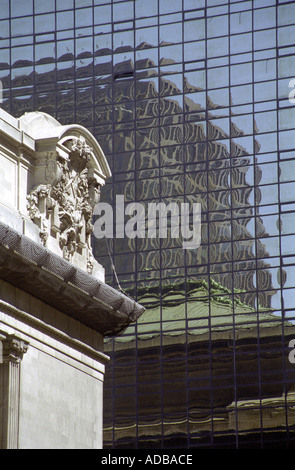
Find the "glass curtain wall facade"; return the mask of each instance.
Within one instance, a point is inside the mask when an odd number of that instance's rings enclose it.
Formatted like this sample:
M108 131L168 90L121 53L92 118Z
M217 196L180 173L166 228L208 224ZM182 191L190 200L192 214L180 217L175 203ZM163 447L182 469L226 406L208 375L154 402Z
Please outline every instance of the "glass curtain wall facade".
M93 240L96 257L106 268L106 281L130 294L146 307L146 311L137 323L115 338L106 338L104 351L112 357L105 378L104 448L143 448L294 447L295 370L290 342L295 336L295 198L294 194L295 162L295 2L268 0L231 1L218 0L0 0L0 76L3 108L17 118L26 111L39 110L49 113L63 124L75 122L88 128L96 137L108 159L113 175L104 188L102 200L116 206L116 196L124 196L125 203L138 202L147 210L150 203L183 204L201 203L201 246L196 249L183 249L182 240L172 236L169 226L165 237L117 237Z

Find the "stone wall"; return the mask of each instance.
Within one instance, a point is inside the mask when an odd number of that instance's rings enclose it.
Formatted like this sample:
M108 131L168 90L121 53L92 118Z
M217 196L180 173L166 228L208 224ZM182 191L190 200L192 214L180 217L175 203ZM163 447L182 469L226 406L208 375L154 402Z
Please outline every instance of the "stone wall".
M8 435L2 430L0 449L5 447L25 449L30 448L56 449L61 448L94 448L98 449L102 447L102 395L105 366L109 359L102 352L102 336L80 322L65 315L28 294L0 280L0 336L3 346L3 356L0 368L1 382L10 397L10 414L5 417L2 410L2 429L5 421L18 423L18 426L8 427ZM25 346L24 350L19 346L20 342ZM4 375L10 375L5 383ZM10 346L13 339L15 344ZM13 375L11 371L16 369Z
M27 449L31 448L54 449L98 449L102 447L103 384L106 363L110 360L103 352L103 337L116 335L139 317L144 309L130 298L105 284L103 267L93 258L91 242L93 210L105 181L111 174L105 157L98 143L87 129L76 125L63 126L46 113L33 112L16 119L0 109L0 346L0 449Z

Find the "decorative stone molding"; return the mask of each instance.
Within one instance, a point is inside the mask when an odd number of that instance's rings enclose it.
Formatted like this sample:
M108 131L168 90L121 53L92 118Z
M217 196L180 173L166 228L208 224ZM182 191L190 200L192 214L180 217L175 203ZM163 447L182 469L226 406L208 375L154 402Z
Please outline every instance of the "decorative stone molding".
M64 126L46 113L33 112L24 114L18 121L17 126L24 132L28 133L33 140L34 148L28 156L25 172L19 171L18 187L25 191L26 208L22 215L24 219L25 233L32 234L38 233L40 243L48 249L75 265L100 279L104 279L104 270L93 257L91 245L91 237L93 230L92 219L95 204L99 202L100 196L100 189L111 174L107 161L99 144L90 132L84 127L72 124Z
M30 192L27 198L28 202L27 206L30 217L39 227L42 244L46 246L48 238L51 234L58 238L59 244L64 259L71 261L76 251L81 255L85 249L86 253L87 272L92 273L94 259L91 246L91 235L93 231L92 219L94 206L100 200L100 186L89 164L92 149L87 145L84 138L72 138L68 144L70 150L68 155L62 156L57 153L55 159L50 158L47 162L45 173L45 179L52 181L46 184L40 184Z
M77 124L62 125L50 115L42 112L29 112L17 119L0 109L0 132L3 142L7 142L6 146L2 145L0 151L1 182L0 203L0 221L9 225L55 254L100 280L104 282L104 268L94 259L91 247L92 217L95 204L99 201L101 188L111 173L107 160L98 142L86 128Z
M18 363L22 360L23 356L28 350L28 343L20 339L13 335L7 335L5 339L2 342L2 352L3 354L2 359L3 363L9 362Z

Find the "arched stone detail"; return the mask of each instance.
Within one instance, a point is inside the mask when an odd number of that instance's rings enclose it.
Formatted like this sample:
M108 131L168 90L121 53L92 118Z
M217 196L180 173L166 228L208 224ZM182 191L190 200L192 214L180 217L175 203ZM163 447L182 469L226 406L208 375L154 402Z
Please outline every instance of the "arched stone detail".
M74 263L85 269L88 273L92 273L95 261L92 253L91 242L91 236L93 232L93 226L92 222L94 207L99 201L101 188L105 183L105 179L111 175L108 164L100 146L90 132L81 126L76 125L62 126L53 119L45 120L45 125L49 121L50 125L44 127L43 113L36 113L41 115L42 128L38 127L38 116L34 119L33 134L37 143L36 147L37 151L33 172L33 185L27 197L27 208L29 217L39 228L40 240L43 245L55 251L65 259Z

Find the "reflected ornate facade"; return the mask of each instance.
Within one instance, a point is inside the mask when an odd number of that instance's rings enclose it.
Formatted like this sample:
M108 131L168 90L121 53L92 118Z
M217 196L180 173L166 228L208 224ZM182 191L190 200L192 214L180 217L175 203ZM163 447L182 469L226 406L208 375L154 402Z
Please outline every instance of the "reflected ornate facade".
M273 441L282 446L292 446L293 365L288 360L288 344L293 334L295 286L294 241L294 106L289 98L294 62L292 39L295 26L295 7L294 2L201 0L129 0L78 0L29 2L14 1L8 10L3 8L3 31L0 78L3 85L3 107L17 117L29 110L41 110L54 116L63 124L77 122L90 130L100 143L113 175L104 188L103 201L115 203L116 195L124 195L126 202L202 203L202 242L198 250L183 250L181 240L149 238L93 240L93 249L98 261L106 267L106 281L114 287L119 286L146 305L147 310L135 327L130 327L123 336L106 342L106 349L112 360L106 374L105 401L105 447L268 446ZM17 26L22 20L22 34Z
M139 444L141 448L215 448L240 447L268 448L286 445L286 427L291 431L294 427L294 369L288 365L289 343L295 332L294 325L290 322L285 324L268 309L262 309L258 317L255 309L241 302L229 303L224 296L226 289L215 283L200 282L179 285L164 290L160 296L156 288L144 293L139 301L148 309L137 323L136 337L131 326L124 335L115 340L115 351L110 341L105 344L105 350L111 353L111 368L106 378L106 387L111 389L113 380L117 385L116 394L112 402L108 399L105 408L105 427L104 431L105 447L110 448L115 437L117 448L133 448ZM134 407L138 410L136 428L134 424ZM162 330L158 327L160 308L162 316ZM133 388L135 400L130 400L130 392ZM136 363L133 357L136 349Z

